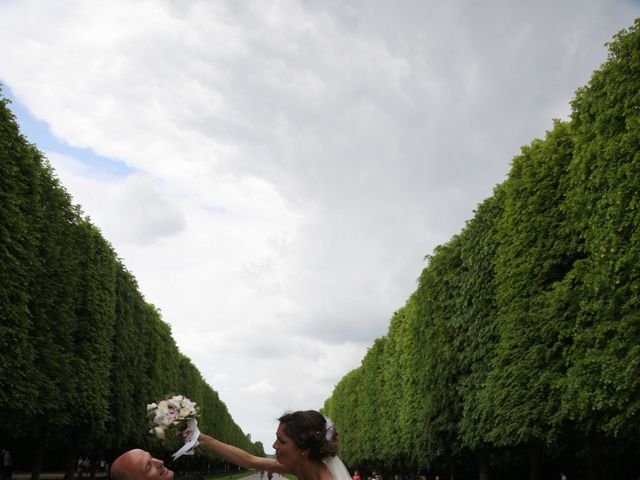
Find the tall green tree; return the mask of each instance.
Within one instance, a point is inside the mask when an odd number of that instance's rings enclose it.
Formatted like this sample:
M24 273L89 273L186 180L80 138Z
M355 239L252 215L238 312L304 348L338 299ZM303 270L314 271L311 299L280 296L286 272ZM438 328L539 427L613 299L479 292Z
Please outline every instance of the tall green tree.
M451 241L436 248L421 276L416 294L417 318L422 321L422 327L419 331L420 348L423 353L421 374L422 408L424 427L418 439L418 448L425 452L427 466L448 469L453 477L456 467L455 458L460 454L461 444L459 440L458 424L462 413L462 400L458 393L458 382L461 374L460 353L465 346L459 342L457 333L461 325L461 310L458 305L462 263L460 237L455 235Z
M570 122L556 122L544 139L535 140L514 159L509 176L478 209L461 233L435 250L421 276L418 289L391 321L388 335L375 342L360 366L341 381L325 404L350 429L363 418L369 420L372 404L385 417L379 427L381 436L378 448L371 449L369 432L365 428L364 443L355 438L349 457L392 468L398 459L419 469L447 464L450 468L474 462L484 480L492 470L522 476L524 458L529 457L529 478L542 478L564 464L580 475L629 477L639 468L637 435L640 404L640 319L638 311L640 240L638 225L640 145L640 21L614 37L607 62L593 76L588 85L577 92ZM395 446L390 439L396 427L401 436ZM352 412L355 397L364 413ZM382 399L372 399L374 389L382 390Z
M494 458L495 450L487 435L490 429L484 409L483 390L492 366L498 342L495 270L495 256L499 241L498 222L502 218L504 206L504 196L501 188L496 188L493 195L480 204L474 215L460 235L460 245L462 262L457 300L460 318L460 328L456 331L457 343L461 346L459 355L460 373L458 392L462 400L462 412L458 427L463 447L474 454L475 460L473 464L478 470L480 480L488 479L490 466L495 462Z
M498 307L497 324L499 340L492 370L487 380L486 413L492 416L493 425L488 435L496 445L527 448L530 461L531 478L540 478L542 457L546 447L555 448L563 421L558 416L566 369L563 352L570 341L570 331L576 309L571 293L572 279L570 273L578 254L571 250L572 243L565 220L564 198L567 190L567 168L572 156L572 141L569 126L557 121L555 127L544 140L537 140L522 149L522 154L514 159L508 179L502 186L505 195L504 212L498 225L500 240L496 255L496 298Z
M384 351L387 338L382 337L375 340L373 345L369 349L362 363L361 391L359 398L359 406L360 428L358 434L361 438L363 452L367 452L363 459L375 468L381 469L384 460L380 454L380 442L381 434L379 426L380 420L385 414L383 409L382 396L384 387L382 371L384 364Z
M567 387L563 400L565 415L570 416L588 439L591 470L594 476L604 473L602 464L611 453L610 446L618 453L623 445L638 450L638 442L628 444L640 427L640 312L638 300L640 273L638 262L640 255L640 110L640 18L630 29L620 32L609 46L609 59L592 77L588 85L578 91L572 105L572 120L575 142L574 160L570 169L570 189L567 195L568 212L582 245L584 258L577 266L579 312L574 325L574 341L568 356L569 364Z
M161 447L147 434L146 404L173 392L191 395L208 414L207 422L220 432L220 438L249 450L263 452L262 447L252 443L233 420L227 409L190 360L178 350L170 329L154 306L145 302L134 278L126 269L101 233L71 200L43 155L20 134L18 126L4 99L0 98L0 319L0 408L4 413L0 428L0 440L27 445L34 451L32 478L37 479L45 449L54 449L59 456L66 455L66 475L72 479L77 454L105 455L135 446Z
M347 465L362 466L365 462L365 451L363 447L363 438L360 434L362 427L360 401L360 395L362 388L362 367L353 370L344 376L334 388L332 396L325 401L323 412L338 426L341 446L340 456Z
M117 264L115 255L111 247L95 226L85 219L76 224L74 241L80 264L80 274L74 303L75 307L75 323L71 329L73 341L73 371L69 381L69 389L66 396L68 408L74 413L66 432L66 438L68 447L67 472L68 477L73 474L76 453L83 447L93 449L106 433L106 426L110 416L109 406L110 378L111 371L110 364L112 352L115 321L115 292Z
M0 310L2 317L0 328L0 409L5 413L1 428L10 431L22 431L28 418L38 413L41 407L34 401L38 388L31 380L36 353L29 336L32 326L32 319L29 304L31 300L31 286L36 270L32 266L37 259L38 251L38 240L34 230L34 219L39 199L36 187L40 174L39 160L31 147L20 133L15 118L7 106L8 101L1 97L0 102Z
M146 361L146 351L148 347L148 339L139 334L145 330L147 308L134 277L122 264L116 268L115 306L115 318L113 342L110 363L110 381L111 387L109 399L111 416L107 421L105 441L107 447L114 448L130 445L142 445L147 431L146 404L153 402L152 386L147 374Z
M406 305L395 313L391 321L384 350L384 360L382 368L381 414L379 420L379 443L381 455L385 460L385 470L400 472L406 471L411 462L410 447L406 440L402 420L404 412L400 401L403 395L407 393L407 371L403 368L412 354L411 346L407 341L412 337L409 328L409 316L412 312L410 306Z
M80 219L80 210L73 206L70 198L55 177L51 168L34 147L34 156L40 160L40 172L36 186L38 193L38 206L32 219L32 224L38 243L37 255L32 262L33 273L30 290L32 294L29 306L31 317L30 342L34 349L35 355L30 381L37 386L37 394L30 400L39 406L39 411L29 421L25 431L38 440L34 446L34 471L37 478L44 450L53 443L64 441L66 432L74 417L74 411L69 406L70 394L73 390L70 381L76 373L73 332L76 322L74 301L79 284L80 267L72 240L75 230L75 225Z

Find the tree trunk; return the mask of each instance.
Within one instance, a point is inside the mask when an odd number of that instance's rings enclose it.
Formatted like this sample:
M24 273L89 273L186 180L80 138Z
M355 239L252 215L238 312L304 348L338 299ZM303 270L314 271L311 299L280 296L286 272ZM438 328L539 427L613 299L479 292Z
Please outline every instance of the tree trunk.
M489 480L489 466L488 455L484 449L481 449L478 457L479 467L479 480Z
M587 478L590 480L597 480L602 478L603 464L603 460L602 449L600 444L599 439L595 439L590 442L588 464L589 466L587 474Z
M31 480L39 480L41 472L42 465L44 453L44 442L40 441L36 448L34 452L32 469L31 476Z
M449 480L455 480L455 471L454 460L452 456L450 456L448 460L450 460L448 462L450 470Z
M96 475L97 461L95 454L92 454L90 458L90 480L95 480Z
M487 463L485 459L480 463L479 468L479 480L489 480L489 470L488 461Z
M65 464L65 469L64 476L65 480L73 480L75 475L76 465L78 454L78 447L75 441L69 441L67 452Z
M539 445L532 445L529 450L529 480L541 480L541 468L542 450Z

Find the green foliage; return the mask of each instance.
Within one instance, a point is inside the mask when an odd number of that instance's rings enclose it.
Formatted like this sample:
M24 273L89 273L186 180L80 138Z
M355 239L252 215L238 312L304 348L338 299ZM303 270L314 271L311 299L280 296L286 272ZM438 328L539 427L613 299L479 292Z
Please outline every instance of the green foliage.
M147 432L146 404L160 399L169 392L183 393L199 404L203 412L202 425L204 430L248 450L264 454L262 445L253 444L234 422L226 407L189 359L179 352L170 330L154 306L145 302L134 278L119 261L111 246L71 200L41 153L22 136L6 100L0 98L0 318L0 411L4 412L0 426L0 439L60 449L64 443L70 459L80 451L118 451L132 446L160 448Z
M359 395L361 382L362 368L358 368L345 375L334 389L334 395L325 402L323 413L331 419L340 419L340 426L339 431L341 446L340 456L348 465L358 465L365 461L366 452L363 446L360 431L363 426L361 419L361 412Z
M508 177L480 206L462 231L445 244L436 248L421 276L417 290L391 320L388 335L375 341L359 368L344 377L324 406L344 434L344 457L349 465L395 471L445 469L453 476L456 471L503 471L508 477L521 475L527 457L532 478L541 478L544 465L568 463L578 475L629 477L637 471L640 421L640 74L640 19L632 27L617 34L609 47L609 59L575 95L570 122L556 121L544 139L536 139L514 158Z
M564 396L564 410L588 433L600 432L608 436L636 435L640 424L640 311L638 307L640 240L640 116L640 20L636 20L634 27L617 35L610 47L609 59L593 76L588 86L579 91L572 105L576 144L574 158L570 171L570 190L567 196L568 211L583 244L583 259L577 267L579 308L574 324L574 344L567 356L571 364L567 380L568 387Z
M424 426L417 439L417 451L423 453L427 466L438 465L457 453L459 449L457 423L462 406L457 390L457 384L460 374L459 353L464 346L458 343L456 333L460 326L460 319L457 294L459 290L459 271L462 266L460 247L460 237L456 236L447 244L436 248L433 256L429 258L429 266L422 273L416 295L416 319L421 320L416 333L420 344L421 374L416 385L422 392L422 398L417 412Z
M568 329L576 310L572 307L570 276L576 254L569 250L572 244L564 224L564 203L567 165L571 159L572 144L567 125L558 122L544 141L538 140L523 149L522 155L514 159L509 177L502 187L504 192L504 210L498 225L499 244L495 258L496 299L497 305L496 329L499 339L492 369L487 379L484 416L491 417L487 436L497 446L524 446L534 443L552 444L557 438L558 431L555 416L559 408L565 370L563 355Z
M33 263L37 257L38 241L32 221L38 207L37 187L39 178L39 164L33 149L20 134L13 115L7 107L7 100L1 99L0 104L0 309L2 321L0 325L0 349L2 356L0 363L0 406L12 409L5 410L8 427L18 430L23 426L19 418L13 415L20 404L27 415L37 415L40 407L32 402L37 393L37 388L31 381L36 353L29 337L33 322L29 304L32 298L31 287L37 268Z
M458 300L461 319L461 327L458 332L457 343L463 347L459 359L461 373L458 390L462 400L462 412L459 425L463 446L482 455L489 445L487 433L490 429L491 412L486 411L487 399L485 385L493 363L499 338L496 329L497 306L496 301L495 256L498 243L498 220L502 217L504 209L504 191L497 187L493 196L486 200L479 206L473 219L469 222L460 236L462 266L460 270L461 278L459 283Z

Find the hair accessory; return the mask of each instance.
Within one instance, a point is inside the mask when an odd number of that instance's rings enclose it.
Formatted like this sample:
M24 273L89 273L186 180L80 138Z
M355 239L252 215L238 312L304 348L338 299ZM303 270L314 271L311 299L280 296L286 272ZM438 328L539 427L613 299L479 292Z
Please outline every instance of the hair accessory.
M331 430L334 430L334 426L330 419L325 416L324 417L326 424L325 432L325 437L326 441L331 441L332 437L332 436Z

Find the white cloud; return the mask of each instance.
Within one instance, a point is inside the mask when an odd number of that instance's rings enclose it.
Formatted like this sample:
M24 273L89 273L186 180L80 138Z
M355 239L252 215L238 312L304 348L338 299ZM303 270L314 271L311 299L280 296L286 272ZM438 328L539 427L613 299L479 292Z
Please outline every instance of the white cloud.
M640 14L640 6L623 0L515 2L501 1L401 2L226 2L155 0L128 2L10 0L0 4L0 42L13 48L0 49L0 79L29 110L65 142L123 162L134 172L123 176L102 175L86 163L52 151L47 154L65 186L96 223L137 278L146 299L160 307L182 351L190 357L221 396L242 428L270 447L277 417L286 409L320 408L341 376L357 365L373 339L385 333L390 317L414 289L426 253L461 229L475 207L503 179L518 148L552 127L552 117L566 117L573 92L607 56L603 44Z
M269 379L265 378L256 383L248 386L241 390L245 392L252 393L269 393L275 391L275 388L270 384Z

